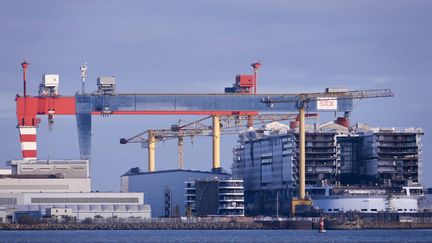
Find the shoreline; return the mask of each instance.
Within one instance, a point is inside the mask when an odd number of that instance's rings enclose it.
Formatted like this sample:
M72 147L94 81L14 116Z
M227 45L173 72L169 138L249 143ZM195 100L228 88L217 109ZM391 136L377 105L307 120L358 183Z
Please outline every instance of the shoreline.
M257 223L231 222L213 222L209 223L205 222L193 223L167 223L169 222L162 223L158 222L154 223L149 222L147 223L93 223L89 224L79 223L66 223L64 224L60 223L54 224L56 223L20 224L0 224L0 231L5 230L252 230L265 229L263 224Z
M295 225L289 224L275 224L274 222L270 224L259 222L182 222L178 223L160 222L147 222L145 223L42 223L30 224L6 223L0 224L0 231L19 230L31 231L34 230L318 230L318 224L308 224L310 225L300 224ZM326 222L325 226L326 230L371 230L414 229L432 229L432 223L419 223L397 222L363 222L358 224L344 223Z

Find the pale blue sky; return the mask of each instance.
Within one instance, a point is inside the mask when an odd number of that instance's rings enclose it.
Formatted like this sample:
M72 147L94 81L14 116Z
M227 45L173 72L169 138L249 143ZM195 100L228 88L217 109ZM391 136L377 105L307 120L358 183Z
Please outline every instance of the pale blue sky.
M22 92L20 63L24 58L30 62L28 89L30 94L36 94L42 73L60 73L60 94L71 95L80 90L79 65L86 61L89 67L87 90L96 90L96 77L103 75L116 75L118 82L118 91L125 92L220 92L233 82L236 74L250 72L250 63L261 59L263 65L260 74L258 92L304 92L321 91L326 87L345 87L354 89L392 88L396 94L395 98L366 100L359 103L352 115L352 120L385 127L423 127L426 134L423 138L424 148L424 178L427 185L432 185L432 177L428 173L432 168L432 158L430 132L432 128L431 118L432 88L432 1L200 1L0 1L0 110L1 140L0 159L4 161L21 157L15 114L14 95ZM129 137L149 128L167 128L179 117L135 116L131 117L94 117L92 174L94 190L119 190L119 175L134 166L146 167L146 151L136 144L119 145L119 137ZM46 119L44 116L38 132L39 159L79 158L75 117L57 117L54 132L48 132ZM211 166L211 146L209 138L196 138L193 147L186 143L185 160L187 168L206 170ZM175 141L157 145L157 170L177 167L177 153ZM236 137L223 137L222 166L229 169ZM333 114L321 116L323 122L333 118ZM181 117L191 120L197 117Z

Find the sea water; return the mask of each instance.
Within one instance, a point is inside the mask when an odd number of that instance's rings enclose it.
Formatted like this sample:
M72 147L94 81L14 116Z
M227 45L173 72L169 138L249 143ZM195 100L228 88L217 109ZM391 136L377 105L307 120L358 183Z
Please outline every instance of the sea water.
M343 231L337 230L319 234L317 230L109 230L103 231L99 230L89 231L85 230L79 231L71 231L0 231L0 242L48 242L52 243L57 242L76 242L80 243L91 242L198 242L202 243L209 242L268 242L270 243L281 242L345 242L432 242L432 230L347 230Z

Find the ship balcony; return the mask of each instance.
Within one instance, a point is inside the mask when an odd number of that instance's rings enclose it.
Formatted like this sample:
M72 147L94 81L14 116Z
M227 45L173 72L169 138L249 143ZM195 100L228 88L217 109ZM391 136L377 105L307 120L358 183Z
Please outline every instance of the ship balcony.
M219 192L219 195L239 195L243 196L244 194L244 192Z
M376 146L379 148L418 148L418 145L415 143L380 143Z
M316 155L314 156L307 153L306 154L306 158L304 159L315 160L336 160L337 158L337 156L336 155L322 156L318 156Z
M308 150L307 148L305 152L307 154L315 155L328 154L335 154L336 152L336 150L320 151L316 151L312 149Z
M305 145L306 149L311 148L336 148L336 145L332 143L320 144L322 143L318 144L314 144L306 143Z
M219 201L228 202L242 202L244 201L244 197L242 196L238 196L236 197L221 197L220 196Z
M232 210L236 209L240 209L243 210L244 208L244 206L235 206L225 205L221 205L220 204L219 209L234 209Z
M388 155L386 156L380 155L378 159L381 160L396 160L394 159L401 160L418 160L420 158L417 154L415 155L407 155L403 156L405 155L399 156L388 156Z
M416 149L397 150L387 149L378 149L378 153L381 154L402 154L400 155L409 154L417 154L419 151Z
M239 183L219 183L219 188L241 188L242 190L243 186L243 182Z
M378 139L377 142L382 143L405 143L416 142L416 138L411 136L407 137L395 137L391 136L389 137L385 136L383 137Z

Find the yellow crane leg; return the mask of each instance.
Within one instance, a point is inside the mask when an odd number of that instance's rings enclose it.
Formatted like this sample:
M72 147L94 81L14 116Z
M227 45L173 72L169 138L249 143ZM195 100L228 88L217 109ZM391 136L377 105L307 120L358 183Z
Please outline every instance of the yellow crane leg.
M305 111L303 106L302 105L299 109L299 197L297 198L293 198L291 204L291 215L295 217L296 211L296 207L299 206L312 206L312 202L309 198L305 198Z
M183 152L184 138L181 136L179 136L178 139L178 163L179 169L183 169L184 165Z
M148 130L148 171L151 172L155 171L155 148L156 140L153 131Z
M295 216L296 214L296 210L297 206L312 206L312 201L309 199L293 199L291 203L291 216Z
M305 111L303 106L299 108L299 199L301 200L305 199Z
M213 153L212 168L215 169L222 167L220 165L220 118L218 115L214 115L213 117L212 115L213 127L213 134L212 138L213 142Z

